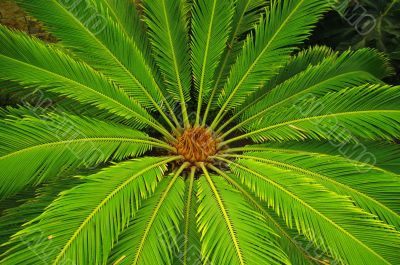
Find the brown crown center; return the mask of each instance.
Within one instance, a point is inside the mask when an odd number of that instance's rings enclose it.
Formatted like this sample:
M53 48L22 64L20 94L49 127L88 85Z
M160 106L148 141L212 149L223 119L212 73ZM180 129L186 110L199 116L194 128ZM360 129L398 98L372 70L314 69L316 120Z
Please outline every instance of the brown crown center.
M204 162L208 160L210 156L213 156L217 151L217 143L213 136L211 131L201 127L198 127L185 130L183 134L177 138L177 144L175 145L178 154L184 156L185 160L193 163L198 162Z

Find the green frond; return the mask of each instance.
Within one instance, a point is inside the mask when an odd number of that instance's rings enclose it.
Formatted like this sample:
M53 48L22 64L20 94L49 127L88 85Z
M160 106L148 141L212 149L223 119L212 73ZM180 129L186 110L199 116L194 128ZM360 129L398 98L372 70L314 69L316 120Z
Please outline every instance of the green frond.
M134 1L128 0L91 0L99 4L97 6L103 6L107 10L110 17L114 21L118 24L125 36L133 40L135 45L142 54L147 64L151 69L155 79L158 80L158 69L156 69L154 58L151 55L151 45L146 37L145 30L145 26L140 13L139 7ZM102 14L104 14L104 10L100 10Z
M232 22L232 28L230 32L227 44L216 72L214 85L208 102L206 111L204 115L203 125L205 125L209 110L214 110L217 106L216 102L213 100L215 95L217 95L222 88L221 87L226 81L231 67L235 62L238 55L239 55L244 43L244 36L253 29L259 20L264 8L267 4L267 1L261 0L237 0L235 6L235 10Z
M197 182L195 179L195 170L196 170L193 166L189 177L186 181L186 188L185 192L183 218L180 228L180 232L177 237L178 245L178 249L174 256L174 265L184 265L201 264L202 259L201 256L201 248L200 235L198 232L196 215L198 206L197 199Z
M166 164L176 158L147 157L139 159L121 163L90 176L83 178L86 182L61 193L60 197L50 204L42 214L14 236L13 240L22 242L4 254L3 264L37 264L41 263L54 264L60 264L64 262L73 262L77 264L105 264L114 242L120 233L128 224L130 219L141 205L141 201L153 193L166 168ZM36 245L34 251L28 247L32 243ZM53 251L46 251L49 245L52 247ZM44 255L36 255L40 251Z
M30 87L24 87L24 86L14 82L6 82L11 84L5 89L9 89L10 97L6 102L6 105L0 109L0 117L3 118L9 116L21 118L25 115L32 116L40 116L47 113L52 112L86 117L104 121L110 121L113 123L121 124L126 126L130 126L133 120L128 120L120 115L109 112L104 109L94 106L80 103L78 100L62 96L48 90L44 90L40 88ZM0 95L7 99L7 95Z
M246 100L239 109L223 124L218 126L218 131L222 132L221 131L234 121L239 120L238 118L249 109L253 108L255 103L259 102L271 89L283 83L287 80L292 78L299 73L304 71L308 68L312 66L317 65L327 58L334 56L334 52L330 48L323 46L315 46L303 51L301 51L297 54L292 56L286 64L286 65L279 69L278 73L271 78L262 88L256 91L250 96Z
M197 104L197 112L195 124L199 126L201 110L203 105L203 99L205 102L209 99L214 76L227 42L234 9L233 1L229 0L200 0L195 2L193 9L192 19L191 46L191 60L193 71L194 87L198 91Z
M195 0L181 0L182 4L182 7L183 13L187 23L186 26L190 29L192 17L192 14L194 3Z
M97 107L111 112L131 121L130 124L140 128L142 128L145 123L150 124L154 123L153 119L137 102L130 98L120 89L106 78L85 64L77 61L57 48L47 45L36 39L31 38L24 34L13 32L0 25L0 36L2 45L0 47L0 78L8 80L16 81L26 87L37 87L67 97L77 100L84 104L93 105Z
M23 225L34 219L44 212L45 208L57 197L59 193L74 186L79 184L81 180L77 178L65 178L61 178L55 181L52 181L38 188L34 191L27 191L20 193L15 196L10 198L19 203L14 207L8 206L6 210L2 213L0 213L0 253L4 253L13 246L19 242L11 241L10 240L12 235L23 229ZM8 244L4 244L9 241L10 241Z
M59 112L96 118L96 119L112 121L116 123L120 123L129 126L130 121L118 115L92 105L82 104L77 100L59 95L46 89L31 87L26 87L16 82L0 79L0 96L4 101L3 106L0 110L0 117L4 117L9 114L21 117L22 114L31 115L35 113L45 113L49 110Z
M257 100L261 96L262 96L273 88L275 87L296 75L306 70L310 67L318 65L322 63L326 58L330 58L337 55L331 48L324 46L315 46L304 50L299 51L298 53L290 57L290 58L286 65L281 68L278 73L269 80L262 89L258 90L245 101L244 105L246 106Z
M303 174L326 187L326 188L339 194L350 196L355 203L361 208L379 217L379 219L384 221L398 229L400 228L400 201L396 198L400 197L400 176L386 171L375 168L371 165L360 163L353 163L344 158L333 156L303 153L291 154L278 150L263 152L249 152L242 155L233 155L233 157L238 157L255 160L291 171Z
M0 102L2 106L6 105L10 105L17 102L19 103L21 96L21 95L25 95L21 92L26 92L26 88L23 87L16 82L15 82L8 80L4 80L0 79L0 92L1 100Z
M399 126L400 116L399 103L399 87L394 87L383 85L367 85L365 86L355 87L344 89L339 92L331 92L320 98L312 96L314 94L308 94L293 105L287 109L282 108L274 112L269 112L259 121L250 125L249 132L221 143L221 145L247 138L251 138L254 142L271 141L279 141L313 139L321 140L319 139L331 140L341 142L356 142L359 140L392 140L400 137Z
M189 123L187 113L186 102L190 100L191 75L190 70L190 66L188 38L188 30L185 16L182 1L170 0L162 0L158 1L148 0L142 0L145 14L145 21L149 29L148 32L153 49L153 53L156 61L161 70L166 88L173 99L180 104L182 110L183 120L186 127Z
M347 197L331 192L308 177L302 174L292 172L262 163L245 159L233 162L229 161L231 170L236 174L242 183L255 192L258 197L266 202L268 206L273 208L276 213L284 219L289 228L296 227L298 231L317 244L323 250L328 250L339 263L350 264L395 264L399 262L399 257L396 253L396 249L400 242L400 233L376 219L371 215L354 206L353 202Z
M274 87L301 72L312 66L322 63L325 58L328 58L338 53L326 46L320 46L316 45L300 51L291 56L288 62L285 66L280 69L279 73L266 83L266 90Z
M278 216L255 196L246 186L236 181L235 176L230 173L225 173L211 164L209 167L221 176L237 190L239 191L241 196L258 212L263 216L269 227L273 229L275 233L281 236L276 240L287 255L291 263L291 264L302 265L314 264L312 262L315 257L312 257L310 251L316 251L316 249L310 241L307 242L307 247L302 246L300 243L304 243L299 240L303 238L293 229L289 229L281 218Z
M0 166L2 170L0 176L0 199L9 196L29 185L36 185L50 178L55 178L65 172L84 167L92 167L111 160L119 160L129 157L141 155L154 146L163 146L158 140L154 140L143 133L123 126L91 119L68 115L59 115L53 114L40 117L28 116L18 119L10 118L1 120L0 136L1 142L0 155Z
M323 95L330 91L338 91L348 87L362 85L368 83L382 83L379 79L385 77L390 73L387 66L387 58L373 50L367 49L362 49L354 52L350 51L345 52L339 56L335 54L325 58L323 61L300 72L292 77L287 78L279 85L274 87L269 91L259 91L251 104L258 103L254 108L246 112L241 119L247 118L262 111L261 106L269 108L267 110L274 109L270 106L276 107L277 103L284 104L289 104L307 93L311 93L316 96ZM279 76L276 78L284 78Z
M17 0L17 3L22 7L30 14L44 23L50 32L60 39L63 46L70 49L87 63L97 70L101 71L107 76L122 86L123 90L141 103L144 107L152 109L158 108L159 104L164 101L157 83L153 75L151 66L146 63L150 60L144 57L145 51L140 50L144 45L139 46L128 36L120 22L114 20L105 7L104 2L99 0L81 1L74 3L68 1L50 0L39 0L35 2L27 0ZM140 38L137 34L136 38Z
M274 76L278 71L288 60L291 52L294 50L293 46L304 40L310 32L313 24L320 18L322 13L327 10L328 6L325 1L317 0L301 0L297 1L273 1L269 10L256 27L254 35L249 35L244 45L243 49L236 62L232 67L229 78L218 99L218 104L221 108L212 125L213 128L220 119L221 115L232 109L237 107L245 101L246 97L250 95Z
M339 56L333 55L325 58L322 62L303 71L291 78L287 78L282 84L272 88L273 90L257 93L258 99L252 102L253 108L247 111L241 118L245 119L262 112L273 111L278 105L288 105L294 102L306 94L312 94L315 96L320 96L332 91L339 91L345 88L362 85L368 83L382 83L379 79L386 77L389 73L387 65L387 58L375 51L370 49L363 49L355 51L349 51L345 52Z
M183 197L184 199L185 184L180 175L184 167L182 167L172 176L166 177L160 184L153 196L143 202L143 205L131 221L128 227L121 235L110 257L108 264L118 264L122 265L129 264L134 265L141 264L145 265L150 264L172 264L173 256L173 252L177 247L177 236L179 232L179 225L182 219L182 210L184 207Z
M363 49L354 52L348 51L338 56L335 54L325 58L321 63L314 66L310 66L305 70L287 79L278 85L268 90L259 90L245 108L241 109L239 114L235 115L240 123L225 134L225 135L237 129L241 129L251 122L259 119L269 112L273 113L283 106L290 106L303 97L310 95L314 97L324 96L326 93L338 91L350 87L363 85L367 83L382 83L378 78L386 76L389 72L387 65L387 59L381 54L369 49Z
M235 51L242 47L244 36L254 29L256 24L258 23L261 15L265 9L270 3L272 1L266 0L267 1L259 0L251 0L247 1L241 0L236 0L236 11L234 16L233 25L233 30L230 34L228 45L232 48L229 55L227 56L234 57ZM233 46L237 45L236 50Z
M282 250L287 254L291 264L302 265L329 264L335 264L338 260L332 257L328 250L324 250L317 246L314 241L308 239L294 228L288 228L284 220L273 211L273 209L264 206L264 212L269 214L268 224L281 237L278 239L278 243Z
M28 106L20 107L22 106L17 107L7 106L0 108L0 117L3 119L7 119L5 118L11 117L15 119L23 118L26 116L30 116L34 115L33 110L40 110L39 111L40 114L44 113L44 109L38 107L35 109L33 107L31 108L30 109L31 105L26 105ZM0 124L4 122L1 119Z
M251 145L241 148L240 151L269 151L270 149L274 150L283 151L290 154L306 153L310 155L317 155L324 154L322 155L340 156L344 158L352 164L363 163L367 165L363 167L381 168L386 171L395 173L396 174L400 174L400 146L396 144L383 142L363 142L361 141L356 143L346 142L341 143L316 141L310 140L312 141L294 142L272 143L257 145Z
M56 113L60 115L67 115L78 116L108 122L119 125L130 127L130 121L120 116L96 107L83 104L81 104L77 101L73 99L59 97L55 94L37 89L33 89L32 92L26 91L28 89L24 89L24 93L21 92L21 96L17 97L22 98L18 101L23 105L18 107L6 106L0 109L0 117L3 118L12 117L16 119L19 118L24 118L24 116L29 116L40 117L49 113Z
M229 264L290 264L286 256L277 244L276 237L271 228L268 227L263 216L254 211L247 201L235 190L230 187L220 176L210 176L207 171L203 168L205 176L201 177L198 182L198 196L199 200L198 221L198 225L200 229L202 245L202 252L205 264L210 261L216 264L222 265Z

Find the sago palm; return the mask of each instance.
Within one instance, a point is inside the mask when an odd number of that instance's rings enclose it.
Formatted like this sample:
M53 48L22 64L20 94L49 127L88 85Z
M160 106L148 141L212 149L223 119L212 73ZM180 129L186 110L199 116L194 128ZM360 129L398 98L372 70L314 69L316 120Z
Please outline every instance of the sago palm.
M17 0L21 7L41 21L59 41L54 45L0 26L0 74L4 94L10 91L21 96L20 104L1 109L0 204L9 205L0 218L2 264L141 264L145 265L178 264L254 265L273 264L351 264L361 265L400 264L400 175L400 148L393 143L400 137L400 88L387 85L379 80L391 74L387 59L377 52L367 49L339 54L325 47L314 47L300 52L295 48L306 39L317 21L329 7L329 0L194 0L144 0L137 4L132 0L98 0L76 1L54 0Z

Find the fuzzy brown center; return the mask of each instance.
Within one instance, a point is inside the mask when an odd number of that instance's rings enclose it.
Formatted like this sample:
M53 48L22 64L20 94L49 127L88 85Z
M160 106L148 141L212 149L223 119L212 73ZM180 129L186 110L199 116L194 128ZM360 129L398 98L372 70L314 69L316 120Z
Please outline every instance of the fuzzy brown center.
M185 130L183 134L177 138L177 143L176 145L177 153L185 158L186 161L194 163L195 162L204 162L210 159L208 158L214 155L217 151L217 143L213 136L212 132L204 128L198 127Z

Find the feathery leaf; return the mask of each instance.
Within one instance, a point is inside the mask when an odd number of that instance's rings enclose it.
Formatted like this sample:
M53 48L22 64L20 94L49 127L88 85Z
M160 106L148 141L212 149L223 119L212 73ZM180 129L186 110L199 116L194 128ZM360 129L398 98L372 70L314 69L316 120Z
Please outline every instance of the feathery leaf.
M194 85L198 92L198 97L197 112L195 124L199 124L200 115L203 102L207 100L210 96L210 92L215 72L227 42L230 29L231 20L233 15L233 1L229 0L200 0L195 2L193 9L191 40L191 58L193 73Z
M375 169L366 164L358 163L352 163L345 159L326 155L312 155L305 153L289 154L277 150L266 152L250 152L243 155L233 155L239 157L257 160L257 161L283 168L290 171L298 172L307 176L331 190L339 194L350 196L359 207L378 216L378 218L399 229L400 227L400 203L397 199L400 195L400 176L392 173L381 170Z
M312 29L312 24L316 22L323 12L326 11L328 6L325 1L317 0L300 0L298 1L272 1L270 9L261 20L255 30L254 35L250 35L245 42L243 49L236 62L232 67L228 80L218 99L218 104L221 108L211 127L218 121L222 114L238 106L244 102L245 98L261 87L267 81L271 79L285 63L289 58L290 53L295 49L292 46L299 43L304 40Z
M62 193L60 197L50 204L46 211L33 221L24 229L14 236L14 240L21 240L22 242L5 254L2 264L21 264L36 263L59 264L65 262L72 262L78 264L104 264L113 245L119 234L128 224L130 219L141 204L141 200L149 196L155 189L159 180L162 176L168 162L176 158L145 157L140 159L121 163L90 176L83 178L86 182ZM42 242L35 245L35 251L26 246L35 242ZM50 246L53 251L44 251ZM37 256L37 252L43 253Z
M130 98L120 89L100 74L85 64L75 60L58 48L45 44L38 40L30 38L24 34L14 32L0 25L0 39L2 44L0 47L0 78L9 80L16 81L26 87L38 87L79 101L109 111L122 117L131 120L131 124L139 127L143 127L143 122L152 123L153 119L137 102Z
M60 39L63 46L70 49L77 55L94 68L100 71L117 83L121 85L125 92L132 96L141 103L144 107L153 109L157 107L163 100L160 89L152 73L152 66L146 63L150 60L144 57L144 51L142 52L143 45L139 46L124 31L124 27L121 27L121 23L115 22L106 11L102 1L95 0L74 2L55 0L39 0L34 2L27 0L17 0L17 3L22 7L30 14L43 22L52 33Z
M150 30L148 31L153 49L153 53L164 77L164 82L169 94L175 101L180 103L184 124L188 125L188 120L186 106L186 102L190 100L190 91L191 83L190 68L188 40L188 29L185 20L182 1L170 0L161 0L157 1L149 0L143 0L143 4L145 15L145 21Z
M380 168L386 171L395 173L396 174L400 174L400 146L395 144L384 142L363 142L361 141L356 143L346 142L341 143L317 141L311 140L312 141L296 142L271 143L265 144L257 145L250 145L243 148L242 151L269 151L269 149L288 152L286 153L307 153L310 155L318 155L322 154L334 156L341 156L353 164L360 163L368 164L363 167Z
M230 163L231 170L240 178L241 182L251 189L279 215L283 217L289 227L295 226L301 233L318 244L323 250L328 249L333 256L346 264L392 264L399 262L399 257L395 251L396 247L400 242L400 233L390 227L375 219L373 215L368 214L355 206L351 200L328 190L311 179L301 174L295 173L262 163L245 159Z
M202 245L202 251L205 261L210 259L217 264L223 265L228 264L245 264L254 265L263 263L270 264L289 264L286 256L279 248L276 241L276 236L271 229L267 226L263 217L252 209L248 203L219 176L210 176L206 170L204 172L205 176L201 177L199 181L198 194L199 199L198 224L200 228Z
M256 142L269 141L276 141L314 139L321 139L345 142L356 142L359 140L377 140L379 139L390 140L400 137L399 125L400 119L400 113L398 101L399 95L399 87L393 87L382 85L365 85L367 86L354 87L343 90L339 92L332 92L320 98L312 96L314 94L308 94L298 100L294 105L287 109L282 108L265 116L259 121L250 125L249 132L233 138L232 138L220 144L223 145L243 139L250 138Z
M180 176L183 166L173 176L165 178L159 185L154 195L145 202L131 221L130 225L123 233L114 249L109 261L110 264L130 264L134 265L161 264L172 264L172 259L173 249L177 247L176 239L178 234L179 224L182 218L183 200L185 188L184 181Z
M245 35L253 29L258 21L267 3L265 0L237 0L235 3L235 10L232 21L232 26L226 46L219 64L216 70L215 81L210 95L204 115L202 125L204 126L207 121L209 111L213 110L217 107L216 100L214 98L222 88L221 87L226 81L231 67L234 63L243 46Z
M28 185L36 185L50 178L54 178L65 172L84 167L93 167L110 160L120 160L124 158L141 155L155 145L161 144L152 140L145 134L121 125L116 125L92 119L87 119L69 115L62 116L54 114L41 117L27 116L21 119L9 118L1 121L0 136L1 142L0 155L0 167L2 168L0 180L0 199L19 191Z

